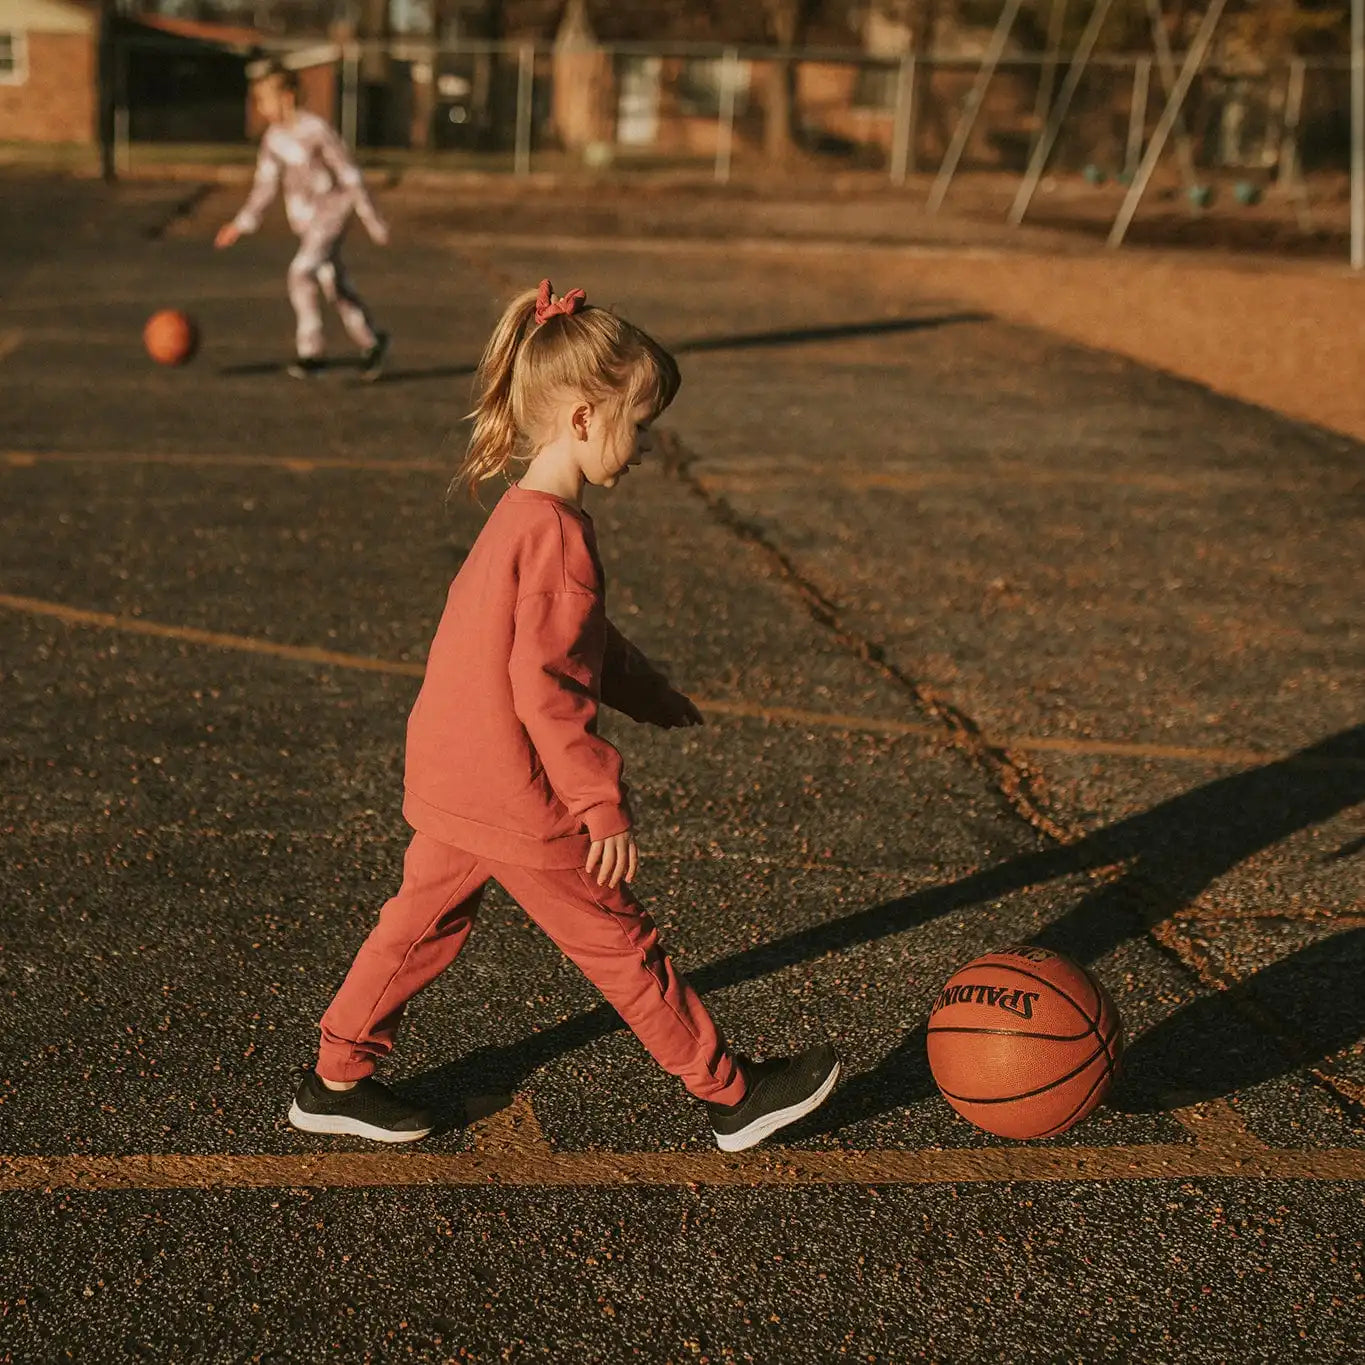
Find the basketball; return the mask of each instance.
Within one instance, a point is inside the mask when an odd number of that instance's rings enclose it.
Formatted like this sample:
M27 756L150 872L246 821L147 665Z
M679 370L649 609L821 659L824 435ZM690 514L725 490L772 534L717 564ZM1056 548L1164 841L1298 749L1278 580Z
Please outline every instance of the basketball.
M1091 1113L1102 1102L1115 1076L1122 1049L1122 1023L1116 1007L1103 986L1084 968L1062 955L1024 944L982 956L952 975L931 1009L927 1033L928 1058L937 1087L957 1113L985 1131L1001 1137L1023 1140L1059 1135Z
M144 345L151 358L159 364L170 366L183 365L193 358L198 346L198 330L193 320L184 313L174 310L163 310L154 314L146 324L143 335Z

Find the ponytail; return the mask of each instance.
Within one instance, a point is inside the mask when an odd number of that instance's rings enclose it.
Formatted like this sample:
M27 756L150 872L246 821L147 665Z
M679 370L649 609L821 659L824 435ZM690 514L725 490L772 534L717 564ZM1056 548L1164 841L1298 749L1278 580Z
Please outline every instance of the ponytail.
M535 324L537 293L529 290L512 301L499 320L480 360L474 380L475 407L468 416L475 422L468 447L452 486L462 486L475 501L480 483L502 473L517 453L519 432L514 410L513 381L517 357Z
M530 457L552 402L567 393L581 394L594 402L613 401L624 413L646 402L654 419L670 404L681 382L674 357L649 335L605 309L587 305L580 289L555 300L547 280L538 289L517 296L503 313L484 352L475 375L473 427L468 447L451 487L462 487L475 501L480 483L504 473L511 462Z

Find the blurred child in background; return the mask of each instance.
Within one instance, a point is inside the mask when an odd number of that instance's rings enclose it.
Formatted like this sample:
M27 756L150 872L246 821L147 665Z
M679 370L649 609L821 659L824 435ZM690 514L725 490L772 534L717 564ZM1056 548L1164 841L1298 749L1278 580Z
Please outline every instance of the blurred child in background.
M372 381L381 375L389 344L389 335L376 329L363 302L351 286L340 257L341 244L353 213L359 216L374 243L386 245L389 231L369 198L360 172L339 135L324 119L300 107L296 72L270 61L252 71L252 95L257 109L268 125L262 140L252 189L242 210L216 234L215 246L225 248L258 229L264 212L282 186L287 219L301 244L288 269L288 293L296 315L296 356L287 373L304 380L323 368L324 335L320 296L325 295L335 307L348 334L362 352L362 378Z

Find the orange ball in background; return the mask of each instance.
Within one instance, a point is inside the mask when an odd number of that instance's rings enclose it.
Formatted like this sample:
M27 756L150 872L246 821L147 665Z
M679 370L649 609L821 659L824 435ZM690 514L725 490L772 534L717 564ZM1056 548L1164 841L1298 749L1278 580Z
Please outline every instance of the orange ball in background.
M1031 945L1020 945L979 957L953 975L938 996L928 1017L927 1044L930 1067L939 1090L958 1113L989 1134L1019 1140L1049 1137L1062 1133L1092 1112L1106 1096L1118 1068L1123 1042L1122 1023L1116 1006L1102 985L1085 968L1062 955Z
M197 326L188 315L177 310L169 309L156 312L146 323L143 334L144 345L150 357L160 365L179 366L189 362L198 350L199 338Z

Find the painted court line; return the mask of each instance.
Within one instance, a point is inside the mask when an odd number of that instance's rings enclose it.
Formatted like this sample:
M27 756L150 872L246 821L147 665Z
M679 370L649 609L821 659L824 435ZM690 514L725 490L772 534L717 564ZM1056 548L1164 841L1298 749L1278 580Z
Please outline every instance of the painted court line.
M1041 1147L860 1151L800 1151L772 1149L753 1155L731 1156L716 1152L576 1153L535 1150L479 1151L455 1153L383 1152L237 1156L184 1154L105 1157L0 1157L0 1191L65 1189L133 1190L208 1188L361 1188L411 1186L778 1186L1024 1182L1100 1182L1213 1178L1354 1181L1365 1179L1365 1150L1334 1148L1315 1150L1152 1144L1127 1147Z
M173 625L141 618L71 607L64 604L19 595L0 593L0 609L63 621L67 624L172 640L293 661L374 673L420 678L426 669L423 662L386 660L315 647L284 644L253 637ZM1295 761L1293 755L1234 748L1172 746L1129 742L1024 736L986 737L986 743L1002 749L1245 766L1255 766L1278 761ZM942 727L925 723L730 700L695 698L700 709L713 715L757 719L773 723L898 736L937 738L943 735ZM1304 767L1365 769L1365 759L1342 758L1301 761Z
M164 624L139 618L74 608L61 604L9 594L0 594L0 607L27 614L54 618L73 625L110 629L123 633L167 639L302 662L394 675L421 677L426 669L424 663L381 660L313 647L280 644L257 638Z
M1236 1149L1243 1152L1250 1150L1263 1153L1273 1150L1250 1130L1241 1116L1226 1099L1216 1098L1208 1100L1191 1102L1169 1112L1169 1116L1194 1136L1198 1145L1203 1149L1218 1148L1224 1150Z
M1251 1133L1223 1099L1192 1104L1171 1113L1195 1136L1195 1143L1140 1144L1128 1147L1035 1147L1022 1144L971 1149L812 1151L771 1148L736 1156L715 1152L560 1152L547 1143L528 1096L474 1100L469 1106L473 1151L438 1153L393 1149L285 1155L145 1154L119 1156L0 1156L0 1191L77 1189L100 1190L513 1186L517 1187L650 1185L723 1187L1022 1182L1098 1182L1211 1178L1351 1181L1365 1179L1365 1150L1332 1148L1316 1150L1270 1148Z
M1352 1181L1365 1179L1365 1149L1272 1149L1249 1132L1230 1105L1220 1099L1193 1104L1172 1113L1195 1137L1195 1143L1142 1144L1126 1147L1035 1147L1022 1144L971 1149L812 1151L771 1148L737 1156L714 1152L560 1152L548 1145L527 1096L482 1102L490 1112L471 1121L475 1150L451 1153L380 1150L285 1155L147 1154L116 1156L0 1156L0 1191L77 1189L100 1190L513 1186L517 1187L650 1185L723 1187L1023 1182L1098 1182L1211 1178Z

